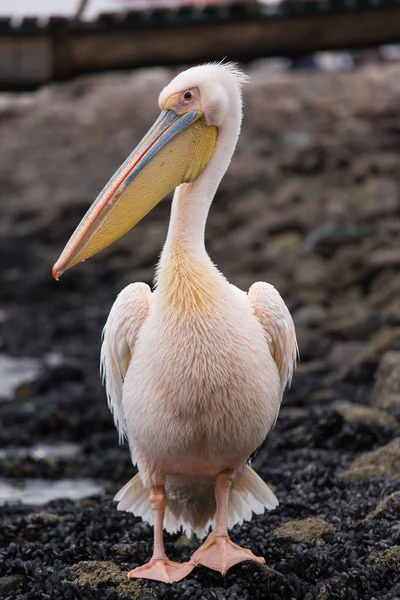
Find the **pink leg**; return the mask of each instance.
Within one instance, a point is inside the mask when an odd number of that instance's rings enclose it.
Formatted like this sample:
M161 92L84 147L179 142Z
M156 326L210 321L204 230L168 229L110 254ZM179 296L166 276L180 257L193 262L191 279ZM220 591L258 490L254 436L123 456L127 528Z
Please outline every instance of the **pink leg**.
M165 552L163 538L163 523L166 503L165 486L153 486L150 491L150 496L154 522L154 536L153 555L150 562L129 572L128 578L141 578L162 581L168 583L181 580L193 570L195 564L189 563L184 563L180 564L169 560Z
M231 469L227 469L217 475L216 484L216 524L214 529L200 548L191 556L191 561L197 565L201 564L215 570L220 571L224 576L228 569L234 565L244 561L251 560L264 564L265 562L264 558L255 556L249 549L242 548L231 541L228 535L228 516L229 498L230 490L233 478L233 473Z

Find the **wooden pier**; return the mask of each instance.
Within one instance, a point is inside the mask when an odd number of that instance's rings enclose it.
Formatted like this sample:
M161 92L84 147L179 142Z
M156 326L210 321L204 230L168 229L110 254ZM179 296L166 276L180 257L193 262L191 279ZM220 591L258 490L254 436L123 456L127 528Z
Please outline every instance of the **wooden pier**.
M63 18L51 18L44 24L33 18L26 18L16 27L10 19L0 19L0 90L31 89L52 81L68 79L80 74L158 65L174 65L195 63L225 58L246 62L257 58L274 56L295 57L315 51L367 47L400 42L400 0L289 0L277 6L269 6L252 2L203 6L184 6L175 9L161 8L124 14L103 14L94 22L69 21Z

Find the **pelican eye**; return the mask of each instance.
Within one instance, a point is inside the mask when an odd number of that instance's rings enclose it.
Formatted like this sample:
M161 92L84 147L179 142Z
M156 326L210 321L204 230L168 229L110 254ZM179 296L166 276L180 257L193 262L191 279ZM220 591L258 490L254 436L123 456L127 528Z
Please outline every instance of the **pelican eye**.
M184 100L190 100L194 97L193 96L192 92L188 91L187 90L184 94Z

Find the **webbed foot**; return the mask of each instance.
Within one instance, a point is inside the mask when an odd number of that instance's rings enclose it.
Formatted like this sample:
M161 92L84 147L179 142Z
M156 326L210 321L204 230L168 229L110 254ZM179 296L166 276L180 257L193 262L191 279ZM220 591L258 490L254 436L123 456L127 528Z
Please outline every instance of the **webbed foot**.
M190 561L196 565L202 565L220 572L225 575L228 569L241 562L250 560L265 564L264 558L255 556L249 549L242 548L232 542L228 536L216 536L212 531L207 539L197 551L192 556Z
M195 566L191 561L184 563L176 563L166 558L164 559L151 559L148 563L134 569L128 573L128 578L140 578L161 581L166 583L170 583L181 580L191 572Z

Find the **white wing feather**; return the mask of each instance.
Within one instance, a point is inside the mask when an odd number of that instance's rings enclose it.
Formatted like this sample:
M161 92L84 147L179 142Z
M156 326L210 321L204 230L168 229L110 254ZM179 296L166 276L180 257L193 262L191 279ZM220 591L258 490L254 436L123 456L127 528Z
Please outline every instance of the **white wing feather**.
M121 291L113 305L103 331L100 367L103 383L105 382L108 405L113 415L115 424L119 434L120 444L126 436L126 428L122 408L122 392L124 379L130 363L138 333L149 312L152 298L152 294L148 285L143 283L135 283L129 285Z
M248 294L249 299L256 316L264 330L265 336L273 358L278 368L282 386L282 394L287 384L290 385L298 356L298 348L293 320L288 309L278 291L270 284L262 282L256 282L250 288Z

